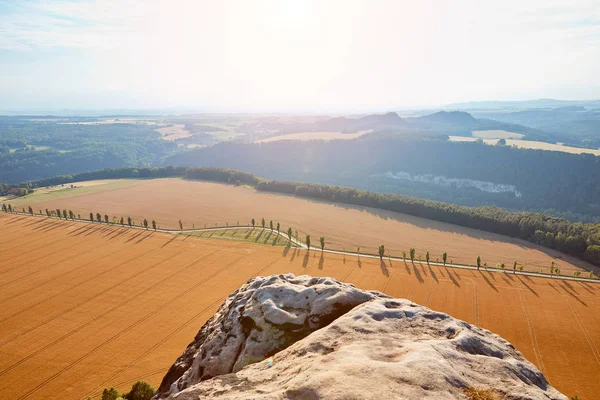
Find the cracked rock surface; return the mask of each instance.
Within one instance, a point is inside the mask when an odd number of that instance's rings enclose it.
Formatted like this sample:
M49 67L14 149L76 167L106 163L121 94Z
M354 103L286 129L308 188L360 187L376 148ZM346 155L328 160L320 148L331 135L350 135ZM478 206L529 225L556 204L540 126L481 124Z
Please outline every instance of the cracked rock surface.
M466 398L467 390L483 390L500 399L568 399L550 386L539 370L507 341L488 331L403 299L395 299L378 292L364 291L330 278L317 278L289 274L254 278L230 295L218 311L200 330L193 341L166 374L155 398L190 399L442 399Z

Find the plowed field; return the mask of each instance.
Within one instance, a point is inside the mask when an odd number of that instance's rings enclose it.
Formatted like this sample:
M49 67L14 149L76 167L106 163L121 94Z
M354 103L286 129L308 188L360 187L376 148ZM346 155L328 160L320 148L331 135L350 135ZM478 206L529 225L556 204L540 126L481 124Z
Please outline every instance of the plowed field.
M600 388L597 377L600 366L600 285L514 276L506 274L424 266L330 254L243 242L204 239L94 224L61 221L52 219L0 214L0 395L1 399L67 399L98 398L103 387L114 385L126 391L134 381L141 379L157 385L167 369L228 294L252 276L290 272L318 276L331 276L366 289L377 289L394 296L406 298L492 330L510 341L544 372L552 384L568 395L578 395L582 399L595 399Z
M256 191L250 188L213 183L172 179L158 179L143 181L107 181L104 191L101 186L94 186L93 191L83 188L70 189L64 194L57 192L51 196L36 195L18 200L15 204L20 208L32 206L35 212L47 209L70 209L86 219L90 212L108 214L111 221L113 216L122 217L131 216L138 226L144 218L156 220L161 228L178 229L178 220L182 219L185 228L220 225L249 224L253 217L259 225L261 218L280 222L283 232L289 227L299 231L299 238L303 241L306 233L310 234L316 243L321 235L326 238L327 248L355 251L359 245L363 253L375 254L379 245L384 244L387 251L393 256L400 256L414 246L418 258L424 259L427 251L431 253L431 260L441 259L442 252L448 252L448 261L452 260L456 263L475 265L477 256L492 267L502 263L511 268L515 260L529 271L539 272L542 267L547 273L553 261L563 274L571 275L574 269L581 268L598 272L598 268L567 255L524 241L464 227L367 207L356 207Z

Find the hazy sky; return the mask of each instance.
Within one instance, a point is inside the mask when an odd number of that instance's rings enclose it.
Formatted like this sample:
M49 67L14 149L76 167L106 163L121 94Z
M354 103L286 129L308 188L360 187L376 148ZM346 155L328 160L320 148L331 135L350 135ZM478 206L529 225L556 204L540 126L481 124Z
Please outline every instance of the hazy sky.
M93 1L0 1L0 109L37 108L134 108L193 107L202 110L246 111L377 110L475 100L514 100L540 98L585 99L600 98L600 0L390 1L319 0L315 1L274 0L270 1L151 1L103 0Z

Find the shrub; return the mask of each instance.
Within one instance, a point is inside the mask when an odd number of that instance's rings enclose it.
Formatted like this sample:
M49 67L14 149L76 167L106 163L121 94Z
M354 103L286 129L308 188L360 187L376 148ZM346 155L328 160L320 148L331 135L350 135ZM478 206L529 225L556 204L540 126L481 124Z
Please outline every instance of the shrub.
M103 391L101 399L104 400L117 400L117 399L122 397L120 392L116 389L112 387L109 389L105 388Z
M127 394L126 398L129 400L150 400L153 396L155 394L155 390L152 386L147 383L142 381L137 381L132 387L131 391Z

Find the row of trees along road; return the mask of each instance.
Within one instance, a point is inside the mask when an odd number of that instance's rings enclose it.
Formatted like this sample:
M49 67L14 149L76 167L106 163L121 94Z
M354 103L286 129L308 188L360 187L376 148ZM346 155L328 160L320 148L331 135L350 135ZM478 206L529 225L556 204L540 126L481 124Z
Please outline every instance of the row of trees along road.
M523 239L579 258L600 266L600 224L574 222L540 213L511 211L495 207L472 207L462 206L397 194L379 193L345 187L285 181L267 180L252 174L223 168L203 167L186 168L182 167L146 167L137 169L131 168L123 168L102 170L70 176L61 176L29 183L31 187L37 187L91 179L130 178L134 174L149 178L172 176L182 176L189 179L198 179L252 186L261 191L275 192L359 206L372 207L454 224Z
M80 214L76 214L71 210L61 209L50 210L46 208L44 213L49 217L56 217L67 220L82 220ZM110 224L109 215L98 213L89 212L89 221L92 223L101 223ZM151 224L151 228L156 231L159 228L154 218L150 223L145 217L141 225L147 230ZM6 213L18 212L11 204L2 204L2 211ZM271 219L269 222L269 229L280 234L280 229L281 225L278 221L276 227ZM556 267L553 261L549 269L551 275L560 274L560 268ZM125 226L125 221L123 217L118 218L114 217L112 224ZM381 259L385 256L385 247L383 244L378 247L378 254ZM412 263L415 259L416 252L415 248L409 248L409 256ZM307 234L305 238L305 243L309 251L311 247L311 236ZM319 240L321 251L324 251L325 245L325 237L321 236ZM136 225L132 217L127 217L127 225L131 227ZM293 231L290 226L287 231L287 235L290 242L292 242L292 235ZM478 271L481 266L481 257L477 255L476 264ZM447 264L447 251L442 254L443 265ZM263 231L266 227L266 220L261 217L261 224ZM428 250L425 256L425 260L429 265L430 259L430 254ZM178 221L180 230L183 231L183 223L181 219ZM29 206L27 212L33 216L34 210ZM256 220L252 217L251 224L253 228L256 226ZM513 268L513 272L516 272L517 266L517 261L514 261ZM402 257L405 261L407 256L406 252L402 252ZM575 271L574 275L579 276L581 271ZM360 255L360 247L357 247L357 255ZM504 264L497 265L502 269L505 269ZM593 277L593 272L589 271L590 278ZM523 271L523 266L519 266L520 270ZM42 215L41 209L38 215ZM26 212L23 207L22 212ZM484 263L486 269L488 265ZM542 267L540 272L544 272Z

